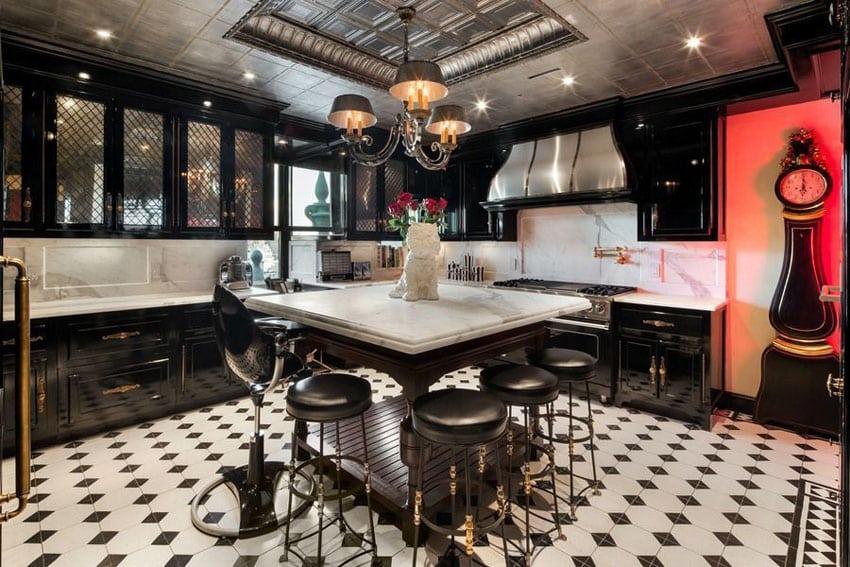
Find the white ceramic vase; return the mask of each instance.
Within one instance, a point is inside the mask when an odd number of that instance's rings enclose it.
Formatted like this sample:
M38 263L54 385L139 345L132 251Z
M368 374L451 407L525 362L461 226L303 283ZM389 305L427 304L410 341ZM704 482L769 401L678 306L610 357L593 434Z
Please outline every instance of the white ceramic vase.
M401 278L389 293L391 298L401 298L406 301L433 300L439 299L437 287L437 256L440 250L440 241L436 224L430 223L412 223L408 229L407 238L408 253Z

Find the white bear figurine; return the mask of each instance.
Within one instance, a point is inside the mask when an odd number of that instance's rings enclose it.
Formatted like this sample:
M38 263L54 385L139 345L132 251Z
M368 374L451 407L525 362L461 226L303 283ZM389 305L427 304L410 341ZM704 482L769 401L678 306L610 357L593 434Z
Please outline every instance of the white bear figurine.
M428 223L412 223L409 228L407 238L409 254L406 260L402 275L399 281L388 295L393 298L401 298L407 301L430 300L438 300L436 258L440 250L440 242L436 224Z

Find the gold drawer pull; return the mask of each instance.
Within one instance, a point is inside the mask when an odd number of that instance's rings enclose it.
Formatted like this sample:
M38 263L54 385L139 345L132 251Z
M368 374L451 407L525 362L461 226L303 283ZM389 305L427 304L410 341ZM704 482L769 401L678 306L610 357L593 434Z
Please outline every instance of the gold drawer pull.
M141 385L137 383L134 384L126 384L122 385L112 388L106 389L102 391L102 395L106 396L111 395L118 394L122 394L142 388Z
M142 333L139 331L132 331L130 332L124 331L116 333L102 336L102 341L111 340L125 340L128 338L139 336Z
M37 415L44 415L46 408L46 378L42 373L37 380L37 394L36 398L37 402Z
M670 322L665 321L657 319L653 320L646 319L642 321L643 324L652 326L657 327L666 327L671 328L675 326L675 324Z
M3 346L13 346L16 344L16 340L14 338L1 341ZM31 343L39 342L44 340L44 336L35 336L30 339Z

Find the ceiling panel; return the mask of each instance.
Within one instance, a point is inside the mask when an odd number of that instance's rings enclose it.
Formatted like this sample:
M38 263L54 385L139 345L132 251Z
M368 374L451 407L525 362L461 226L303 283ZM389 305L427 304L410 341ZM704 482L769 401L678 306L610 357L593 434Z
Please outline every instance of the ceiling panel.
M287 113L324 123L330 102L338 94L352 92L369 96L383 126L389 124L401 106L380 86L391 80L402 53L401 25L394 11L400 5L413 5L419 12L410 25L411 56L436 60L451 77L448 102L466 106L476 131L614 96L632 96L769 64L777 60L764 21L764 13L801 4L803 0L422 0L95 0L1 0L0 23L3 29L205 82L221 84L240 91L292 103ZM514 43L527 36L541 42L529 60L505 50L498 51L500 67L484 60L483 70L470 69L460 55L491 49L489 43L507 32ZM301 35L301 42L324 41L324 49L304 59L276 52L264 42L294 22L313 35ZM350 57L355 53L368 73L339 73L326 65L328 59ZM557 25L573 31L579 40L561 45L537 25L550 21L557 36ZM236 26L264 35L254 43L225 37ZM698 53L682 48L687 35L693 33L705 38ZM115 37L107 41L96 39L96 28L110 28ZM560 85L560 78L568 73L577 79L572 88ZM487 100L490 108L482 113L471 108L478 99ZM244 78L245 71L257 75L252 81ZM345 52L347 42L356 50ZM557 71L528 79L552 69Z

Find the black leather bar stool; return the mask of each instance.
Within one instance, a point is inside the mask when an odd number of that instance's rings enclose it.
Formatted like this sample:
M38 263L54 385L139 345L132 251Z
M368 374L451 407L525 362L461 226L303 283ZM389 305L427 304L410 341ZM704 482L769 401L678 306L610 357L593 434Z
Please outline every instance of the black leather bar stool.
M411 425L422 441L414 500L414 542L413 563L415 567L419 542L420 526L423 522L431 531L452 537L446 556L457 548L454 537L464 537L468 565L472 565L473 543L477 538L503 525L506 507L506 500L501 475L501 467L498 446L496 452L496 496L497 510L494 517L485 523L479 522L486 465L486 445L501 440L508 426L508 415L506 405L493 395L475 390L448 389L430 392L418 397L413 404L411 414ZM446 527L429 518L423 502L423 495L436 486L448 484L451 509L451 528ZM423 486L423 470L433 447L449 447L451 451L447 478L436 479ZM471 458L471 450L477 447L478 497L476 515L473 515L472 496L473 486L471 471L475 463ZM458 483L464 490L464 520L459 528L455 516ZM463 479L459 481L456 451L463 452ZM506 565L508 560L507 551L505 547Z
M289 389L287 399L287 413L297 420L319 423L319 449L317 455L296 465L295 457L296 433L292 437L293 452L289 470L289 508L291 512L294 496L318 504L318 528L293 539L290 533L290 523L286 528L283 561L287 561L288 553L292 552L306 565L323 566L325 558L322 554L323 533L326 526L324 515L325 500L337 500L340 532L354 532L343 515L343 499L365 490L369 520L369 538L361 538L365 547L348 558L343 563L368 554L372 555L372 565L378 564L377 548L371 502L371 474L368 461L368 443L366 435L364 413L372 404L371 387L368 381L348 374L332 373L315 375L293 383ZM360 416L361 439L364 455L363 460L342 453L340 441L340 421ZM336 473L334 493L326 494L324 485L325 469L330 458L324 455L325 425L335 423L336 438L335 442L336 448L332 463ZM364 484L345 489L342 483L342 460L349 460L362 466L365 475ZM303 492L296 485L296 478L305 476L310 469L318 476L316 494ZM317 535L318 541L315 559L309 558L292 544Z
M289 329L284 322L267 320L259 325L244 305L232 292L217 284L213 296L214 328L219 349L228 369L246 384L254 407L254 430L250 438L248 464L225 472L200 491L191 503L191 519L196 528L210 535L241 538L257 536L271 531L287 522L290 516L275 509L275 496L282 471L287 467L282 462L265 462L263 436L261 429L261 411L264 395L275 388L280 382L310 374L299 358L286 350ZM215 523L204 521L199 507L206 502L211 492L223 484L228 488L238 503L238 529L222 526L222 517ZM297 515L309 506L309 502L300 502L294 511ZM312 479L307 484L312 487Z
M530 354L528 359L531 364L555 374L568 389L568 408L565 413L557 412L554 417L568 417L569 432L565 441L557 436L540 435L551 442L568 443L570 489L569 507L572 520L577 520L575 512L579 500L589 491L594 495L600 495L596 468L593 418L590 400L590 392L589 383L596 375L597 358L581 351L561 348L547 348ZM592 478L576 474L574 469L575 445L590 440L590 448L592 471ZM585 384L585 392L587 404L587 415L576 415L573 405L573 384ZM583 480L588 484L576 493L575 486L576 478ZM586 429L581 435L577 435L575 421L583 424Z
M524 556L526 565L530 566L534 548L532 544L530 515L546 520L544 516L531 511L532 494L535 480L548 475L551 483L554 512L554 526L546 534L557 531L559 538L565 539L559 519L558 500L556 490L556 471L554 446L550 444L545 447L548 458L547 466L533 474L531 470L532 441L536 434L538 415L545 415L548 427L548 437L553 438L554 401L559 397L559 380L553 373L534 366L505 364L482 369L479 380L481 390L492 394L508 406L508 419L510 424L514 405L522 408L524 419L524 461L518 474L521 478L519 490L524 498L516 498L524 512L525 528L524 545L520 549ZM514 446L514 432L509 426L507 431L508 489L507 518L513 516L511 511Z

